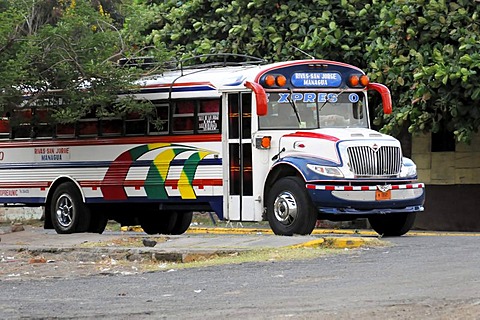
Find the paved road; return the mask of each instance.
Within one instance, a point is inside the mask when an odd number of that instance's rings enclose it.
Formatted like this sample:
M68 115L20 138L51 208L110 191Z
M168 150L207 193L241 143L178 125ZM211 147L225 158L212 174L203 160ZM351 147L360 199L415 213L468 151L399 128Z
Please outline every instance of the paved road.
M347 319L358 318L383 319L480 319L480 264L479 237L457 236L406 236L392 239L392 247L350 250L344 254L317 258L309 261L253 263L150 273L132 276L99 276L82 278L29 281L13 280L0 282L0 318L31 318L54 317L62 318L153 319L223 319L227 318L266 319Z

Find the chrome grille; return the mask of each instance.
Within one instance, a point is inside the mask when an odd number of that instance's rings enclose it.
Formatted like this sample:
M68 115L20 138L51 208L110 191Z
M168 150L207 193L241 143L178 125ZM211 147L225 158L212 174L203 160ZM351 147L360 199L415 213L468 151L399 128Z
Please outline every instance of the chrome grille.
M375 150L376 149L366 146L356 146L352 147L348 147L347 150L350 168L356 176L377 176L396 175L400 172L402 160L401 151L399 147L389 146L382 146Z

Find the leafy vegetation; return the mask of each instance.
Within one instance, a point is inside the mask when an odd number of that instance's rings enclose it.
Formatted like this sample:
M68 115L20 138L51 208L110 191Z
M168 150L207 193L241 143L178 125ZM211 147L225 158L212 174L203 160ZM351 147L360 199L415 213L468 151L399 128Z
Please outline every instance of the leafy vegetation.
M385 83L391 90L395 106L393 115L384 116L378 107L376 123L389 133L398 134L405 125L411 133L417 132L446 130L455 133L458 140L468 142L472 133L477 132L480 125L480 88L477 84L479 79L480 49L478 17L480 6L476 1L461 0L453 2L442 0L402 0L388 1L332 0L291 1L283 3L278 1L236 0L230 2L199 0L183 1L137 1L151 7L152 21L145 38L154 46L164 46L182 56L219 52L242 53L262 57L274 61L303 58L309 58L306 54L319 58L342 61L365 68L373 81Z
M235 53L256 56L275 61L313 57L347 62L365 69L373 81L382 82L391 89L395 111L390 115L383 115L377 105L375 122L384 132L398 134L405 127L410 133L447 130L454 133L459 141L467 142L480 125L480 90L478 73L480 64L479 18L480 6L477 1L413 0L331 0L319 0L282 2L270 0L235 0L227 2L218 0L93 0L89 2L70 0L38 0L28 3L24 1L0 0L0 57L3 63L0 67L0 104L5 108L19 103L22 92L31 88L31 102L45 94L47 88L62 90L69 107L64 107L55 115L59 121L70 121L83 115L87 107L96 106L102 112L122 112L127 108L138 108L132 101L126 100L115 110L105 110L113 101L115 93L140 73L132 68L117 68L115 62L121 57L154 55L161 61L191 57L195 55L215 53ZM91 90L80 90L87 82Z

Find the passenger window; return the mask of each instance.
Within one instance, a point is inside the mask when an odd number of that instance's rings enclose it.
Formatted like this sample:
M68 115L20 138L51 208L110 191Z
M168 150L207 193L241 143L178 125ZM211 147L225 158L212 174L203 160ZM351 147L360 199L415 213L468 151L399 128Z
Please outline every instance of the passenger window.
M145 119L140 113L136 112L131 112L126 114L125 121L125 135L144 135L146 132L146 121Z
M32 132L32 112L31 108L21 108L14 110L13 116L10 120L10 124L12 125L13 129L14 138L31 138Z
M169 130L169 106L168 104L164 104L162 105L156 105L154 110L154 114L152 118L149 122L149 134L167 134Z
M195 105L194 101L179 101L174 104L173 109L174 110L173 115L173 129L172 127L174 133L192 133L194 126L194 113Z
M200 109L198 115L198 124L197 128L198 132L219 132L220 117L219 113L220 107L220 100L216 99L214 100L204 100L200 101Z

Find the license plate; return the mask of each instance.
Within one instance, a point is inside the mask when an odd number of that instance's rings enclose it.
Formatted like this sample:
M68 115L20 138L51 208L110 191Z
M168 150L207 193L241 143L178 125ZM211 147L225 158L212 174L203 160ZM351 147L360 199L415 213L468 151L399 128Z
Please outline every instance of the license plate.
M376 201L380 201L391 200L391 191L390 189L385 191L380 191L382 190L377 189L375 195L375 199Z

